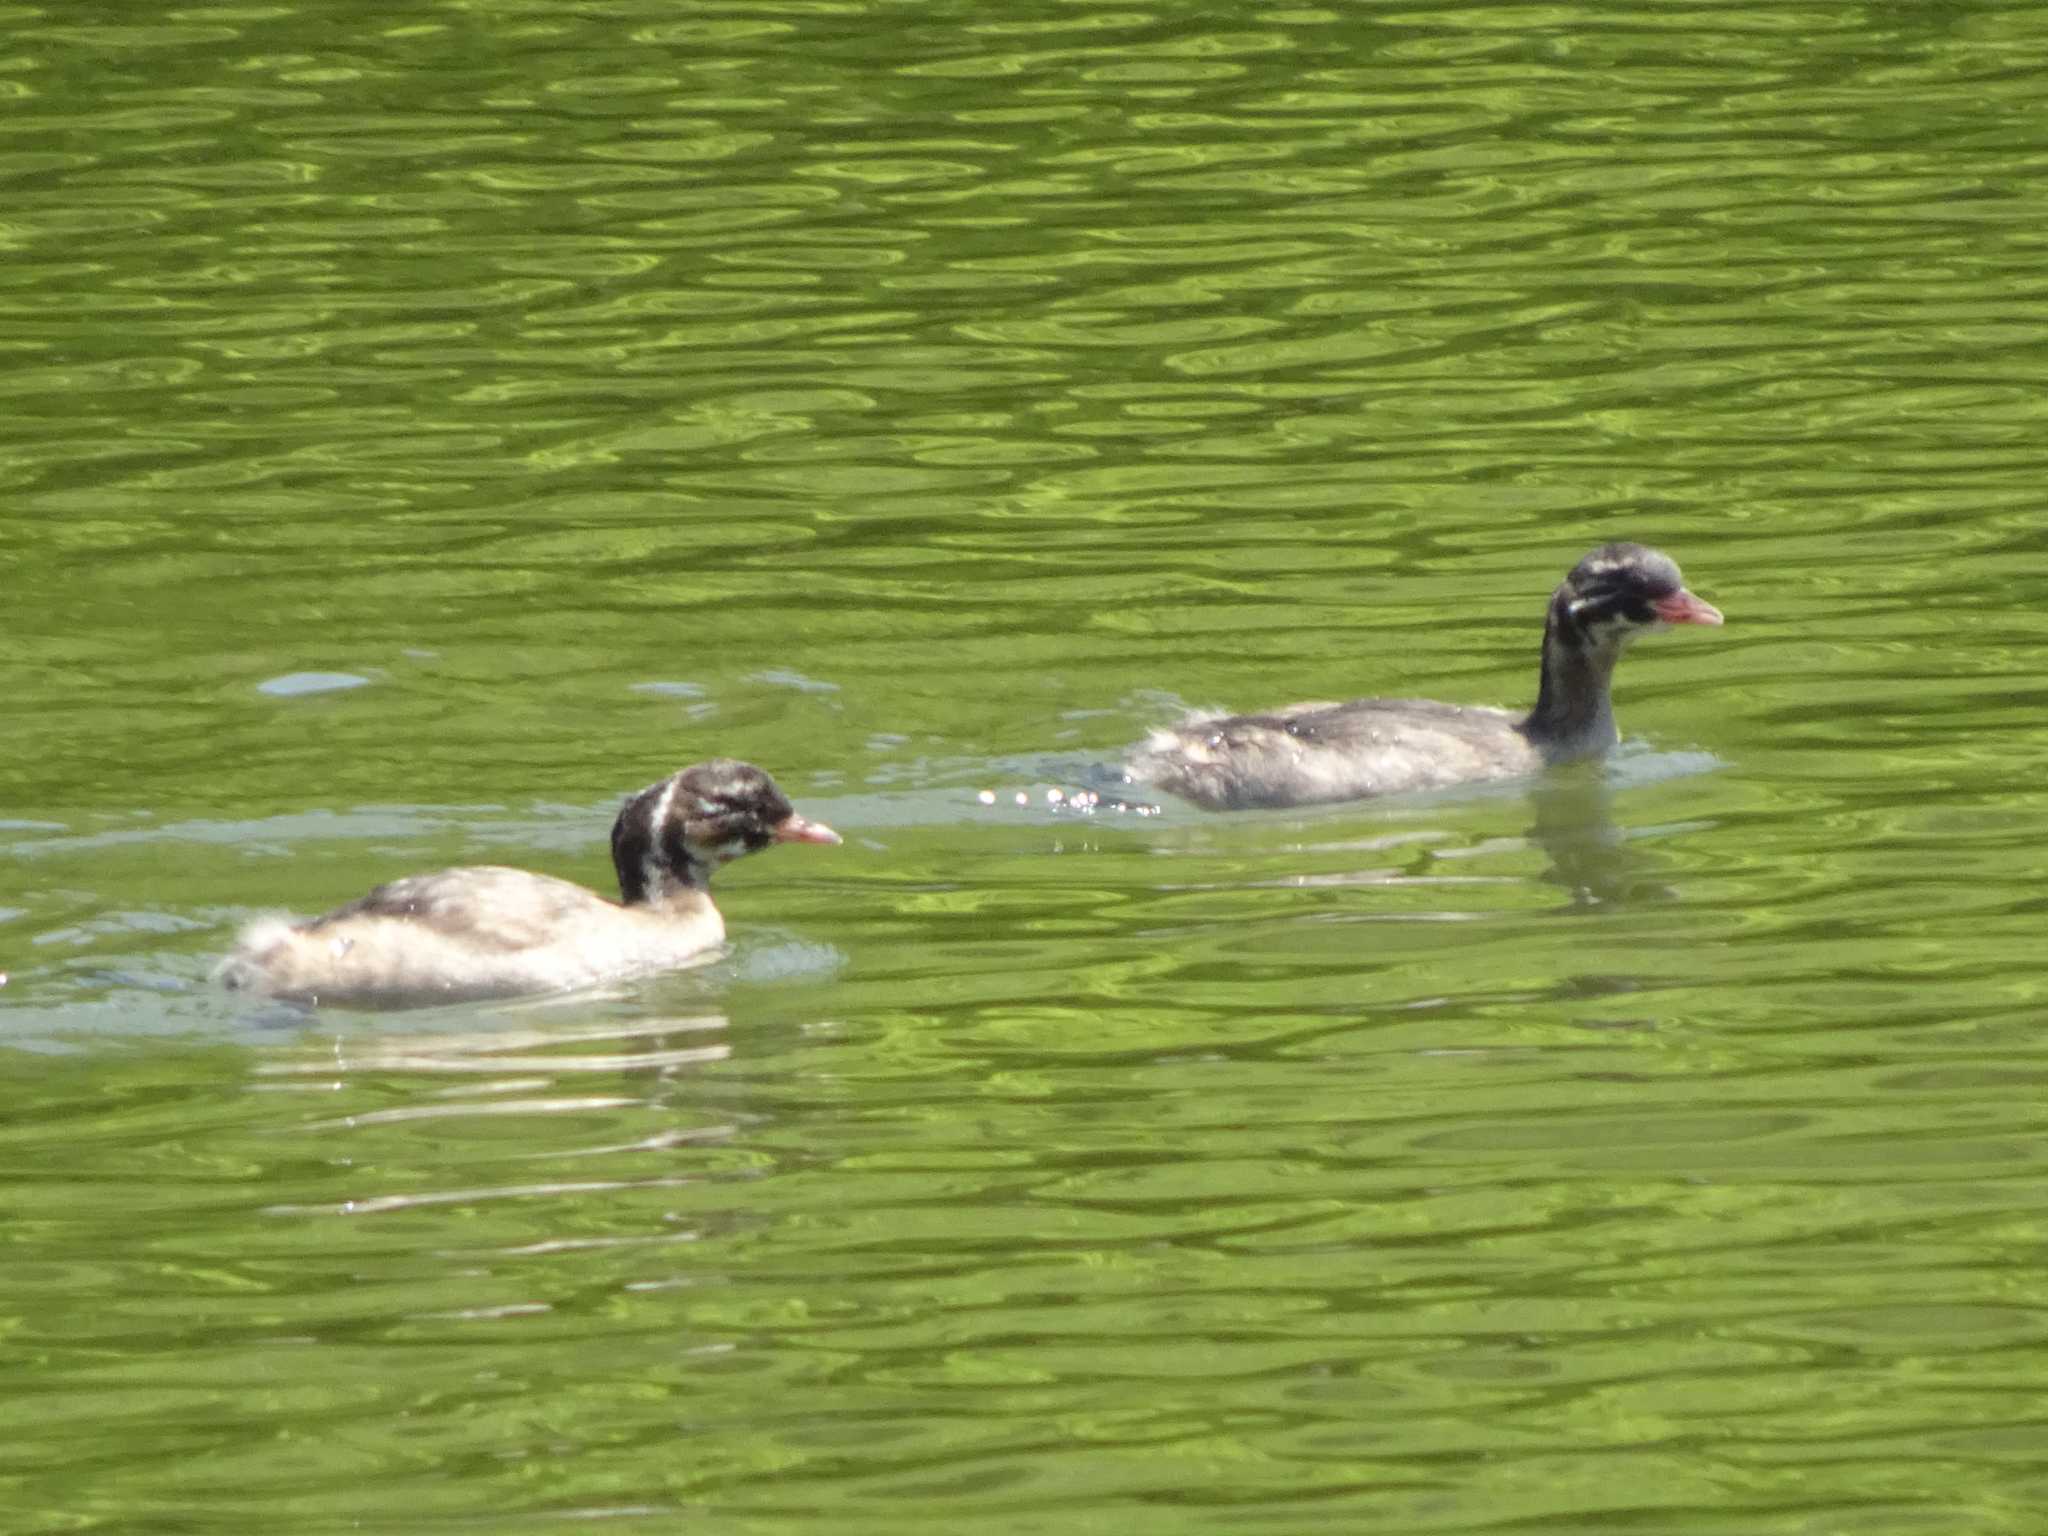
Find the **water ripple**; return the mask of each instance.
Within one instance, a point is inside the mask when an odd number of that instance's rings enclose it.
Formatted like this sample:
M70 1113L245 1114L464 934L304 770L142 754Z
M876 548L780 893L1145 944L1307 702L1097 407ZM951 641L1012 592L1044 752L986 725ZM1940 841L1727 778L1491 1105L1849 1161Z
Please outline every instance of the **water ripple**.
M377 22L290 5L196 7L138 20L15 6L0 153L10 711L1 1009L9 1040L10 1505L25 1525L530 1523L655 1515L733 1526L1253 1528L1809 1530L2031 1530L2043 1497L2021 1401L2043 1356L2031 1271L2042 1201L2039 710L2040 7L1649 6L1281 9L1230 19L1134 5L885 12L862 0L703 9L522 0ZM849 837L827 862L778 851L720 875L733 957L617 994L380 1021L236 1009L203 979L237 922L265 904L316 911L404 869L500 858L603 884L614 795L697 756L751 756ZM1525 703L1548 590L1578 553L1613 536L1668 546L1730 626L1639 646L1616 685L1626 749L1602 776L1297 815L1079 814L1046 803L1181 709L1375 693Z

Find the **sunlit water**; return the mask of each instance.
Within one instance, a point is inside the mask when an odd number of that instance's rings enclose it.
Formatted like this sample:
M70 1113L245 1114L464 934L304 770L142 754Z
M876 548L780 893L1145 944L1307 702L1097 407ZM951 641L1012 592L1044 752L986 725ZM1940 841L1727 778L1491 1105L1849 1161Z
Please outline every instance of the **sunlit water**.
M0 559L8 627L0 1004L10 1081L0 1167L0 1504L8 1530L1274 1531L2039 1532L2048 1327L2042 1020L2044 493L2044 7L1320 7L1219 13L1068 6L530 4L403 8L2 6ZM497 860L607 885L606 831L621 794L709 754L756 759L847 845L773 851L720 877L733 948L711 965L604 994L399 1016L307 1015L216 993L207 970L251 915L325 909L398 872ZM1145 801L1078 812L1063 796L1179 712L1377 693L1525 703L1546 593L1586 547L1619 536L1665 547L1730 624L1641 644L1619 674L1623 751L1600 771L1381 804L1217 817Z

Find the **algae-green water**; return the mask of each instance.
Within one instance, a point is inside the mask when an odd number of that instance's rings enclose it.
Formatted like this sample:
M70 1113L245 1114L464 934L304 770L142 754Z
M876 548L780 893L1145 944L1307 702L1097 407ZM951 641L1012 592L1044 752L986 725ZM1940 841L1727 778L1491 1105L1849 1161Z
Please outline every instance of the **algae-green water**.
M386 7L0 5L0 579L8 644L0 754L0 1527L12 1532L1304 1533L2038 1533L2048 1345L2043 1009L2043 429L2048 416L2048 9L2038 5L1166 5L470 0ZM206 981L242 921L335 906L384 877L461 862L509 862L602 886L618 798L688 761L754 759L847 844L772 851L720 877L733 946L715 965L591 996L403 1015L306 1014L238 1002ZM1474 792L1287 814L1077 813L1046 798L1180 711L1383 693L1513 705L1531 697L1544 599L1581 552L1614 537L1665 548L1729 623L1637 645L1617 681L1624 746L1606 769Z

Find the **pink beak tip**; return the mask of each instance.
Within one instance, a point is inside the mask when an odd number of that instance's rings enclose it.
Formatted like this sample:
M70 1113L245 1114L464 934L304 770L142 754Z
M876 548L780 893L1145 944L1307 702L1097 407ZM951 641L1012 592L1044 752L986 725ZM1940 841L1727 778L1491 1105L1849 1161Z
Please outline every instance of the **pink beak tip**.
M1688 623L1709 626L1722 626L1725 618L1720 610L1686 590L1682 589L1676 593L1658 600L1652 605L1658 616L1664 622L1676 624Z
M828 825L793 814L776 828L775 840L779 842L797 842L830 845L840 844L844 839Z

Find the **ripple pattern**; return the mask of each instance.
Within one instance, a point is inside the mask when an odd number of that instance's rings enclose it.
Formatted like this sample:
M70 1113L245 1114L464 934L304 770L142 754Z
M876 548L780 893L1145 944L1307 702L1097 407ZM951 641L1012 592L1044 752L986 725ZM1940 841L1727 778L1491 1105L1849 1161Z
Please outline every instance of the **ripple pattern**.
M2047 7L1724 4L1274 6L450 0L409 10L204 2L159 13L0 3L0 528L10 634L0 897L0 1028L8 1045L0 1481L22 1530L657 1529L1161 1533L1687 1531L1687 1536L2041 1530L2043 1109L2042 484ZM615 995L385 1020L237 1011L203 982L234 924L267 907L319 910L405 869L511 861L601 884L616 793L714 751L754 757L850 839L828 859L752 861L720 882L736 945L721 964ZM1514 703L1530 692L1544 595L1586 546L1617 536L1669 547L1730 626L1640 647L1618 685L1627 746L1604 776L1303 816L1081 815L1045 793L1186 708L1379 693Z

